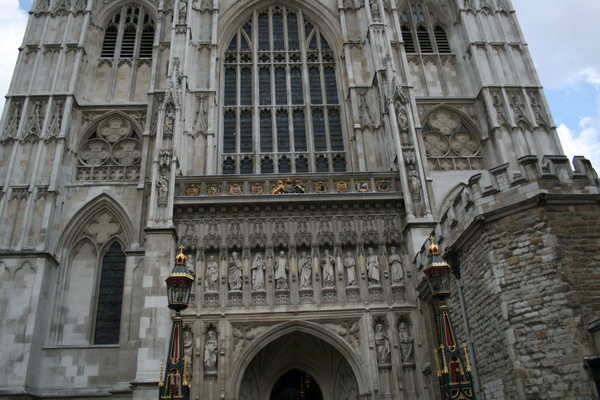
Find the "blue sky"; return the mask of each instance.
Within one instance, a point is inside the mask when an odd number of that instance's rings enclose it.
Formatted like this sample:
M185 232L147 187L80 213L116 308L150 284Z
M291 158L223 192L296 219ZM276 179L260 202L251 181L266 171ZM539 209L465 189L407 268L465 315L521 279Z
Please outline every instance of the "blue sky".
M515 9L546 94L565 153L571 158L576 155L582 155L591 160L594 166L600 170L600 24L597 19L600 14L600 0L511 0ZM21 43L27 19L27 12L31 7L31 0L0 0L0 38L0 94L7 93L19 47Z

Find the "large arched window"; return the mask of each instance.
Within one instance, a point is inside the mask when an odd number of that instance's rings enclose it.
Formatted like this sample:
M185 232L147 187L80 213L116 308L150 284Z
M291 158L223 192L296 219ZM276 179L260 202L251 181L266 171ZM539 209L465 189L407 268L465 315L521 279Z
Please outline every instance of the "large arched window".
M254 14L237 32L229 44L224 57L222 161L222 170L224 174L329 172L346 170L346 164L334 53L318 28L304 18L303 14L281 6L272 6Z
M101 58L117 60L120 59L151 59L155 26L152 18L141 6L129 5L124 7L113 15L110 21L105 28L105 35L102 48Z

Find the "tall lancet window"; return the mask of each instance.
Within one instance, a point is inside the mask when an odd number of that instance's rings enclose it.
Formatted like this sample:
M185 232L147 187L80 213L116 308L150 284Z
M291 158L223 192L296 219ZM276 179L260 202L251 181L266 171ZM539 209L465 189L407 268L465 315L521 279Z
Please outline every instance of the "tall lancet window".
M401 32L404 43L406 53L419 53L423 54L432 53L452 53L443 23L439 19L433 11L424 2L418 1L411 1L405 8L401 15Z
M272 6L254 14L237 32L230 42L224 58L222 146L222 172L226 174L331 172L346 170L346 158L336 73L335 55L320 30L304 17L302 13L280 6Z

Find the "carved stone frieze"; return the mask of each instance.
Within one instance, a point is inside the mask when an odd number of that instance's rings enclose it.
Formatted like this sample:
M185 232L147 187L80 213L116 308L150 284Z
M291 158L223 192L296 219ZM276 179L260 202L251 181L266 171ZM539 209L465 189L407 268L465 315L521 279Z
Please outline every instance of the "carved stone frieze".
M354 320L336 321L337 322L322 324L326 327L344 339L356 349L360 349L360 339L361 341L359 319L352 319Z
M235 356L238 356L242 351L248 342L253 340L257 335L265 331L269 326L262 326L251 324L232 324L233 346L233 351Z

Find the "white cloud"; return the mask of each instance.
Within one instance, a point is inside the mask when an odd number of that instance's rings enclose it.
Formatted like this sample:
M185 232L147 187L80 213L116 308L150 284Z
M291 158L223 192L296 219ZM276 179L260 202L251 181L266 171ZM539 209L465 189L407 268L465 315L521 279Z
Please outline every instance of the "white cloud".
M0 97L7 94L17 57L19 52L18 49L22 42L27 22L28 17L27 13L19 8L19 2L16 0L0 0L0 28ZM0 100L0 116L4 105L4 100Z
M591 122L593 120L587 117L580 120L581 128L580 132L569 129L565 124L560 124L557 129L565 154L572 160L574 156L583 155L592 162L592 164L596 169L600 164L600 143L597 141L600 134L600 124Z

